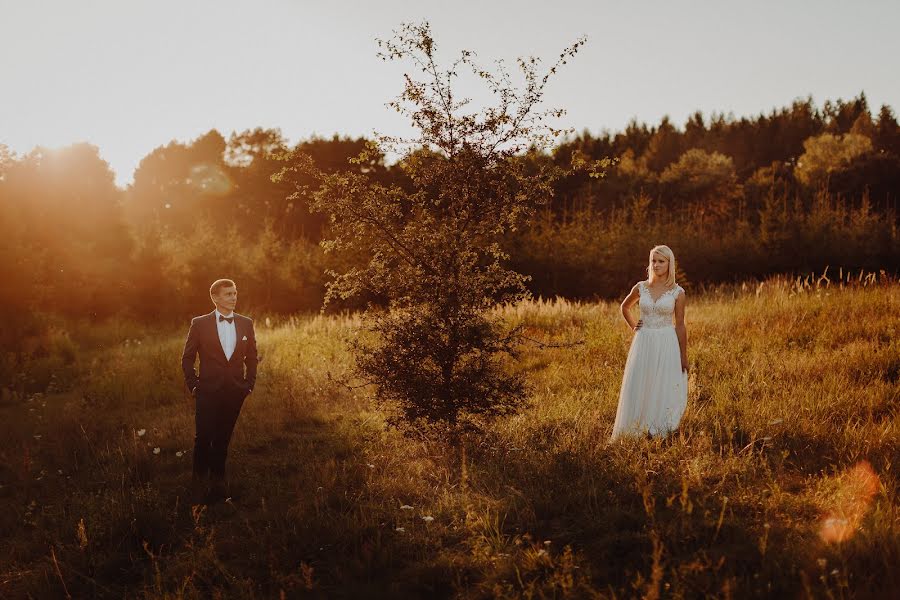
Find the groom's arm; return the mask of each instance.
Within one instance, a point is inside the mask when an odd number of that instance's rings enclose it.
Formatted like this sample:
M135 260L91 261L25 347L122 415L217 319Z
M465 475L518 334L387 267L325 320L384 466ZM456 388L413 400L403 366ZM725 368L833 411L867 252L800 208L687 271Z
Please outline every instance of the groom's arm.
M250 320L250 334L248 338L248 342L244 360L246 368L246 377L248 384L248 388L251 392L254 387L257 375L258 358L257 345L255 335L255 331L252 320Z
M183 351L181 362L186 386L192 392L198 386L199 380L194 367L195 360L199 349L199 327L195 324L195 320L192 320Z

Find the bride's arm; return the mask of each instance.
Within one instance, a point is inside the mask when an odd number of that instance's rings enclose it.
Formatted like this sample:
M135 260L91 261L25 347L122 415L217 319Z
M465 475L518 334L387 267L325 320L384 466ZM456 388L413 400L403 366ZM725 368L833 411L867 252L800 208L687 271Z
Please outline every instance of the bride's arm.
M687 332L684 318L686 301L685 294L683 291L676 296L675 309L675 327L680 348L682 371L688 371L687 348Z
M641 321L635 321L630 310L633 305L639 300L640 294L637 283L619 306L623 317L633 331L641 327Z

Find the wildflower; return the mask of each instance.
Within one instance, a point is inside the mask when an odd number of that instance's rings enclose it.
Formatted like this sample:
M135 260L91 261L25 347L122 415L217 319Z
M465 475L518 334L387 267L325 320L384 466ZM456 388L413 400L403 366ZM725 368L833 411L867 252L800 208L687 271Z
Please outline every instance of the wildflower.
M143 437L146 433L146 429L142 429L144 428L137 430L137 434L139 437Z
M59 475L63 475L63 470L59 469L58 468L57 472Z
M174 454L176 454L176 457L181 457L183 456L183 452L182 451L178 451Z
M397 527L395 530L395 531L400 532L405 532L405 528L403 527Z
M156 455L160 454L161 450L160 447L154 447L153 452L154 455Z
M413 510L414 507L410 505L405 504L400 507L401 510Z
M375 465L373 464L367 463L366 466L371 469L374 469L375 467Z
M434 517L432 516L421 516L422 520L428 523L434 521Z
M836 568L831 571L832 576L833 575L837 575L839 572L840 571Z

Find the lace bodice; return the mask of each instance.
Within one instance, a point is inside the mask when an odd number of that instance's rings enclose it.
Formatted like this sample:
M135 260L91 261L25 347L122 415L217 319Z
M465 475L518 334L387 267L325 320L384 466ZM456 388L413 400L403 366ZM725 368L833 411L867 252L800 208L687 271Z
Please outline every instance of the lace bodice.
M641 327L654 329L674 326L673 318L676 298L678 294L683 294L684 290L677 284L672 288L666 291L654 301L646 281L641 281L638 285L640 294L639 301L640 317L643 322Z

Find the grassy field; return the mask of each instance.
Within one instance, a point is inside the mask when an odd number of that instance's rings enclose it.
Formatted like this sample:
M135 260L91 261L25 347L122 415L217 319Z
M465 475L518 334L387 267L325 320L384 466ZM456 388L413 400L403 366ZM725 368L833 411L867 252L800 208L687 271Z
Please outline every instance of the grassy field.
M226 503L205 507L186 504L193 431L193 407L182 391L178 361L186 327L157 332L123 323L59 328L34 343L34 355L0 406L0 597L256 598L280 597L653 598L734 597L884 598L900 596L900 283L872 278L849 285L773 280L757 285L689 293L687 317L692 371L687 414L677 435L665 440L639 440L608 445L630 335L613 304L529 303L503 310L510 323L525 323L530 336L548 342L585 340L574 348L527 349L519 366L532 382L531 407L465 442L465 463L446 447L409 440L388 429L361 391L337 383L351 363L343 343L358 323L351 317L316 317L256 322L263 360L258 388L245 404L228 457L234 496Z

